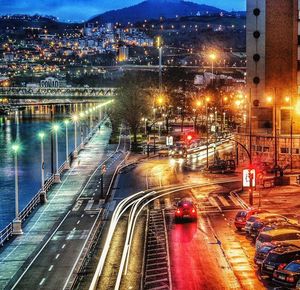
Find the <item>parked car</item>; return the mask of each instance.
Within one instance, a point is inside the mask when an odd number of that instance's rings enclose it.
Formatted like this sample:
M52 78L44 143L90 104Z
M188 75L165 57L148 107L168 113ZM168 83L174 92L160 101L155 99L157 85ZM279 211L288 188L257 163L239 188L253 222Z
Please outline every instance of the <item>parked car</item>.
M270 251L278 247L284 247L288 246L293 245L300 248L300 240L295 240L297 241L286 241L288 242L280 241L276 241L263 243L261 247L258 249L256 251L254 259L255 264L260 266L263 262L267 256Z
M294 240L300 240L300 231L295 229L276 229L265 232L261 232L257 238L255 243L256 249L259 249L262 245L263 243L268 242L279 241L283 241L288 242Z
M282 247L278 247L274 249L269 252L266 258L263 262L261 266L261 273L262 275L266 275L272 277L275 270L283 270L286 265L295 260L296 260L300 259L300 248L293 245L288 245L290 246Z
M179 222L185 220L183 219L187 219L195 221L197 220L197 210L196 206L191 199L182 199L177 203L177 207L175 213L175 222Z
M292 288L300 289L300 260L296 260L291 262L282 269L278 270L275 270L273 274L273 282L278 285L285 287Z
M251 209L241 210L237 212L234 223L236 228L240 231L241 230L244 228L245 228L246 222L250 217L256 214L264 212L262 210L258 209L253 209L253 208Z
M274 229L279 228L288 228L288 227L293 225L291 220L290 222L289 219L283 216L266 216L268 217L264 218L258 220L254 222L250 230L250 236L255 240L261 231L266 225L270 225L272 224ZM268 230L268 228L265 229ZM276 226L277 224L277 228Z
M258 213L254 215L251 216L247 221L245 227L246 234L249 235L251 234L251 230L253 225L256 221L266 219L264 218L269 218L273 217L282 216L277 214L266 212L261 212L263 213Z

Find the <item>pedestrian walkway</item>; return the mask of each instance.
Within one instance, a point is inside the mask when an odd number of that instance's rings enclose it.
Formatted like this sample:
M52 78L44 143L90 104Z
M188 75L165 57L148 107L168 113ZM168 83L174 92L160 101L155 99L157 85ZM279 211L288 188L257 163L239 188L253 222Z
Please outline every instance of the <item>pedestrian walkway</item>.
M29 262L31 256L37 253L41 247L44 241L48 239L52 231L61 221L71 207L83 188L86 181L91 175L100 162L106 158L112 152L108 150L108 144L112 129L102 126L100 131L97 131L91 140L80 153L77 160L74 161L70 169L63 175L61 183L54 185L48 193L48 202L44 205L39 207L33 215L27 220L23 226L23 230L24 234L16 237L5 245L0 251L0 289L4 289L12 278L18 273L18 271L22 272Z

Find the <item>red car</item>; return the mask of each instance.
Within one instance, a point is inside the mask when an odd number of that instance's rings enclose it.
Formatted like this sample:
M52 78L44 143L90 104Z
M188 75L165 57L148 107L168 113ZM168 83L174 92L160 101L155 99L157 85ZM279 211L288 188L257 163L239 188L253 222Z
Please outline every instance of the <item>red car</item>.
M183 199L177 203L177 208L175 212L175 222L178 222L183 220L184 219L197 220L197 211L196 207L192 201L188 199Z
M263 210L257 209L256 209L250 208L252 209L248 209L239 211L238 212L236 215L234 223L238 231L242 230L245 227L246 223L246 222L251 216L256 214L259 213L263 212Z

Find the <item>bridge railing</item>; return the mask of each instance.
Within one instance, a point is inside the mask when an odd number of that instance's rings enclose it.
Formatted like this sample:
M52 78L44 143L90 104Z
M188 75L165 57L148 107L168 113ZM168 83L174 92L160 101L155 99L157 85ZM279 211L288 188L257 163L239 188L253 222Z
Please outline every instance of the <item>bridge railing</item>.
M41 201L41 197L42 189L40 189L31 200L23 210L19 213L19 217L22 222L24 222L34 209L39 205ZM106 117L99 122L97 124L79 145L75 150L69 154L69 160L72 160L73 154L74 156L74 151L77 150L77 152L80 152L85 144L87 144L97 131L99 127L107 121ZM11 222L1 231L0 232L0 245L3 246L4 242L10 238L12 236L13 228L12 222ZM54 174L53 174L45 181L44 186L44 192L48 192L53 185L54 183ZM59 168L58 173L62 174L65 169L68 161L65 161Z

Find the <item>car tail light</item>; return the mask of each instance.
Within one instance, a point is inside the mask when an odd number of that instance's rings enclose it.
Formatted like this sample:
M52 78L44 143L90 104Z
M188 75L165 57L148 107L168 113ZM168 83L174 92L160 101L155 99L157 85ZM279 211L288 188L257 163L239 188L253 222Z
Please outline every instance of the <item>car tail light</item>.
M192 213L195 213L196 212L194 208L192 209Z
M176 213L180 214L181 213L180 209L177 209Z
M295 282L295 280L293 276L288 276L286 279L286 281L291 283Z
M283 263L279 265L278 268L280 270L284 269L284 267L288 264L285 263Z

